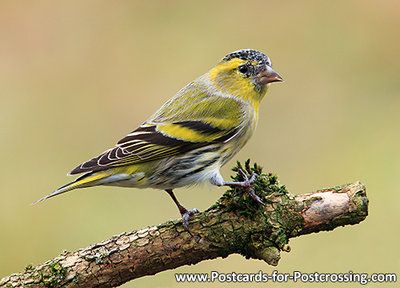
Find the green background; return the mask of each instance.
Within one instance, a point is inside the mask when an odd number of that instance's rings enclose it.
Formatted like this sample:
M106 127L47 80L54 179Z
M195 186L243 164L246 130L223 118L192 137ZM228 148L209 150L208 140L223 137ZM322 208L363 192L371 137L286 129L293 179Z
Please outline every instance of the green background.
M400 276L399 230L400 120L400 34L400 1L363 1L216 1L0 1L0 194L0 277L23 270L27 264L38 264L66 250L72 251L120 233L160 223L180 215L166 192L148 189L140 190L112 187L99 187L71 192L34 206L30 204L71 180L64 175L77 165L109 148L152 114L179 89L214 66L227 53L244 48L258 49L270 57L277 72L284 78L286 82L272 85L260 108L260 121L255 135L235 158L242 161L249 157L265 167L266 171L276 173L292 193L302 193L359 180L366 184L370 203L369 216L361 224L290 240L292 251L284 254L277 268L236 255L164 272L127 283L122 287L203 287L203 284L176 284L174 272L270 272L276 269L281 273L297 270L304 272L396 272ZM213 204L225 189L206 186L177 190L176 195L186 207L203 210ZM225 180L229 178L232 161L222 169ZM282 287L287 285L268 283L268 287ZM219 287L227 284L213 283L206 286ZM355 287L357 284L344 284L340 287ZM295 284L300 287L310 284Z

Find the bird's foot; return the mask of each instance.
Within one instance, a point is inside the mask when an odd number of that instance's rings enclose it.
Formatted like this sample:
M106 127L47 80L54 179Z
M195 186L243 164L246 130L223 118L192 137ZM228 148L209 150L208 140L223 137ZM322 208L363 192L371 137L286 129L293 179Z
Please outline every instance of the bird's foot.
M235 187L240 187L248 193L255 201L264 206L266 206L262 201L255 193L252 187L251 187L254 183L258 175L254 173L252 175L249 180L246 174L242 169L237 170L241 176L242 176L244 180L240 182L224 182L224 186L228 186L232 188Z
M186 209L186 208L181 205L178 206L178 207L182 217L182 224L184 227L189 233L189 234L193 236L189 228L189 220L190 216L194 215L195 213L199 213L199 210L195 208L191 210Z
M168 193L173 200L177 206L182 217L182 223L184 227L189 233L192 237L193 236L188 227L189 224L188 221L190 217L191 216L199 212L199 210L195 208L191 210L189 210L182 206L177 199L174 194L172 190L173 189L166 189L165 191Z

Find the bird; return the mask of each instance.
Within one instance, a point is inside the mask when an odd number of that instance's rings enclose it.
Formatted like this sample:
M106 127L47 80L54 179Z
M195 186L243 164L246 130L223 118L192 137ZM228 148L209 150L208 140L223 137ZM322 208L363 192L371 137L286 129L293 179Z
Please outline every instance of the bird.
M257 126L260 104L271 83L283 81L282 77L273 70L270 58L261 52L251 49L241 49L228 54L206 73L191 82L179 91L139 127L117 142L115 146L71 170L68 175L82 174L72 182L61 187L33 204L75 189L102 185L139 188L154 188L166 191L175 203L181 215L183 225L189 232L188 223L190 216L198 212L196 208L189 210L180 204L173 192L177 188L207 182L217 186L242 187L257 203L264 204L251 187L256 177L252 175L250 180L243 171L239 171L245 181L230 182L224 181L219 169L230 160L249 140Z

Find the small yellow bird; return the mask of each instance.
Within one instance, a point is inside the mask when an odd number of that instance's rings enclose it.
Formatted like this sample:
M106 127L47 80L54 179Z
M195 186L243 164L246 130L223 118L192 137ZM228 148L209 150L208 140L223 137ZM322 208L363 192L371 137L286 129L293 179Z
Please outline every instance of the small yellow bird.
M173 193L173 189L207 181L216 186L241 186L258 202L263 205L262 201L256 196L251 186L255 178L248 179L243 172L244 182L224 182L219 169L244 146L253 133L257 125L259 105L271 82L282 81L282 79L271 67L270 59L262 53L251 49L244 49L228 54L211 70L190 83L169 100L152 116L138 128L121 140L112 148L73 169L68 175L84 173L73 182L58 189L35 203L74 189L100 185L145 188L163 189L168 193L176 204L182 216L184 227L188 230L188 218L199 210L188 210L180 204Z

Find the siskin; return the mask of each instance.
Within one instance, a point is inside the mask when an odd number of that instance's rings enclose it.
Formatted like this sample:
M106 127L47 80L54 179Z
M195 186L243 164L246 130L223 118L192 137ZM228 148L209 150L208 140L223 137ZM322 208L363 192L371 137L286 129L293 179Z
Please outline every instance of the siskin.
M173 189L207 181L216 186L241 186L259 203L264 204L255 194L251 186L255 178L254 174L249 180L242 172L245 180L241 182L225 182L219 170L230 159L245 145L253 133L257 125L259 105L271 82L283 81L281 77L272 69L270 59L262 53L254 50L246 49L228 54L211 70L190 83L169 100L152 116L138 128L119 141L115 146L72 170L68 175L83 174L74 181L58 189L35 203L71 190L99 185L161 189L166 191L176 204L182 216L184 226L188 231L188 218L199 210L189 210L181 205L173 193Z

